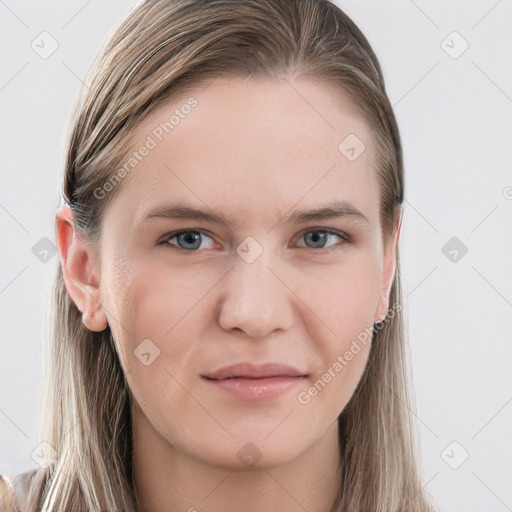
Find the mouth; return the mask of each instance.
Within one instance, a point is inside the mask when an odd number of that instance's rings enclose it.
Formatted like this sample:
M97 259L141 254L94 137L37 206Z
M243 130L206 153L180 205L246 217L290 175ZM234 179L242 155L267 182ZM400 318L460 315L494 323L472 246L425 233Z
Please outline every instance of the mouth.
M239 363L241 364L230 365L208 374L202 375L202 377L212 380L241 379L265 379L283 377L283 378L304 377L308 374L294 367L277 363L269 363L261 365L253 365L249 363Z
M245 363L225 367L212 373L201 376L206 382L218 389L226 391L237 399L249 401L256 401L275 398L284 394L307 379L308 374L290 366L273 363L256 366Z

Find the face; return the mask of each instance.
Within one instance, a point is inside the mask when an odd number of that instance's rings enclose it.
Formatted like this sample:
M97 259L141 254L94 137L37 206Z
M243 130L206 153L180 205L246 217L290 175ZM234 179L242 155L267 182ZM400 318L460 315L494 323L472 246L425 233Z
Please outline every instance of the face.
M354 348L354 342L387 312L386 297L394 270L394 250L384 253L379 218L379 194L371 133L349 98L332 86L304 79L243 81L222 76L160 108L138 126L133 150L138 152L137 162L113 192L114 196L103 217L98 266L102 308L96 313L107 318L141 419L173 447L212 464L238 468L252 457L268 468L287 463L316 444L333 425L354 392L368 358L370 343Z

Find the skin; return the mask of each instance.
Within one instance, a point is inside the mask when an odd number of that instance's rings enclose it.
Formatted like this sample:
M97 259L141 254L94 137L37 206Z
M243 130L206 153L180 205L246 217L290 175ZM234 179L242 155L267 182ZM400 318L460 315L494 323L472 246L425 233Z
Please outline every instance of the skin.
M100 247L91 247L74 232L72 211L64 206L56 216L56 236L66 287L90 330L100 331L110 325L135 404L133 421L135 484L142 511L195 510L213 512L278 510L324 512L332 507L338 491L338 461L337 418L351 397L364 370L370 347L369 343L307 404L299 403L298 393L311 387L363 331L385 316L394 272L400 225L395 229L388 250L383 246L379 215L379 194L370 131L349 97L329 84L304 79L282 80L221 78L193 91L198 104L121 182L103 217ZM309 376L298 387L276 398L260 401L242 401L202 380L201 375L230 363L245 361L256 363L277 362L295 366ZM239 223L234 228L206 221L175 219L141 220L149 209L178 201L232 216ZM368 218L368 224L350 216L295 224L286 223L287 216L296 209L309 209L334 200L348 201ZM134 148L139 148L160 122L164 122L190 97L189 93L162 106L137 126ZM349 161L337 148L349 134L356 134L367 148L355 161ZM147 367L137 358L133 351L146 338L161 352ZM235 250L250 235L264 251L249 264ZM204 231L197 243L181 239L182 247L200 247L194 250L180 249L178 238L164 237L182 230ZM349 241L332 234L319 241L306 236L314 228L337 230L349 236ZM236 455L246 444L257 463L251 467Z

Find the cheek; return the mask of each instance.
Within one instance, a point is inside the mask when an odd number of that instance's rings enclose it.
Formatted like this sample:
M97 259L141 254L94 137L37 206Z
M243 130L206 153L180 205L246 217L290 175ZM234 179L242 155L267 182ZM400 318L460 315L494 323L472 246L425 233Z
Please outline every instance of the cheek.
M358 257L339 265L333 265L328 268L319 268L308 274L308 278L304 280L298 293L314 313L308 325L309 337L314 344L314 350L321 356L321 362L312 376L309 387L300 398L301 403L314 402L329 417L325 420L334 421L351 397L363 373L370 351L375 308L378 302L380 282L380 270L377 259L370 253L365 255L361 252Z
M110 288L115 291L110 300L119 320L113 327L115 337L123 352L131 368L140 366L141 361L137 358L142 351L151 353L145 358L154 361L150 366L166 368L174 375L178 376L181 371L191 363L193 368L192 352L200 341L198 336L194 335L194 329L199 329L199 321L207 316L205 296L218 280L216 276L206 272L199 272L195 269L175 269L158 261L147 262L132 261L128 270L121 266L112 276L112 280L116 284Z
M117 259L108 279L109 301L112 306L119 314L119 320L130 332L132 338L136 342L138 338L154 336L161 339L183 318L192 305L197 301L201 291L206 285L202 286L196 275L192 280L190 275L181 268L177 270L157 260L145 260L132 257L131 259Z
M117 319L111 323L115 341L129 387L137 403L157 429L170 439L176 434L170 431L165 416L178 417L183 410L190 409L189 397L183 390L183 386L189 390L192 379L190 369L197 366L196 336L192 333L193 325L190 319L201 305L201 299L212 284L191 279L190 275L165 269L156 264L148 265L133 262L128 270L120 268L112 276L111 294L109 300L112 308L117 310ZM189 369L188 374L183 369Z
M295 292L303 300L327 330L329 334L331 350L341 351L348 342L360 332L369 326L373 326L373 318L379 297L380 283L380 269L371 253L364 255L362 251L356 257L355 252L351 257L339 264L320 266L313 268L307 272L307 278L295 279L300 284Z

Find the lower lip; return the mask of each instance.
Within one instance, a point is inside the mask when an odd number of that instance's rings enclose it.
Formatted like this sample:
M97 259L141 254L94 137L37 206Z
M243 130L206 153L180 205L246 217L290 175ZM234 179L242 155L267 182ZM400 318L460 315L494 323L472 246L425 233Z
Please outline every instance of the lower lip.
M277 377L261 378L257 379L253 378L233 378L218 380L204 378L207 382L217 387L230 393L239 399L250 401L257 401L275 398L284 394L292 389L306 380L305 376L299 377Z

